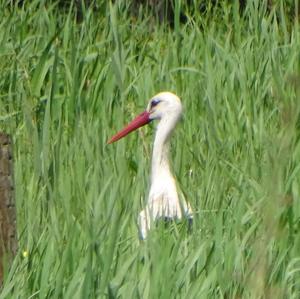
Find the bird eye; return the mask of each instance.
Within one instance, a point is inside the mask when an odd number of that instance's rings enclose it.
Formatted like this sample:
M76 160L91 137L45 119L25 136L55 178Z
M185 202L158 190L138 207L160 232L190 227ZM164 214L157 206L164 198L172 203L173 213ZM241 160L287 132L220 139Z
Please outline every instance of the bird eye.
M151 102L151 108L152 108L159 104L160 102L160 100L158 99L153 99Z

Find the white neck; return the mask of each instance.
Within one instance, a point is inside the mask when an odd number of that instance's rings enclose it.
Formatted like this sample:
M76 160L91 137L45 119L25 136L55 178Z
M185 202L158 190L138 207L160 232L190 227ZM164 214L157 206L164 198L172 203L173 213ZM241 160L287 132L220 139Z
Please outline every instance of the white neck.
M168 156L169 152L169 138L175 126L177 121L177 117L173 117L165 117L161 119L157 127L154 143L152 161L152 173L151 177L152 183L159 173L164 172L168 175L171 175Z

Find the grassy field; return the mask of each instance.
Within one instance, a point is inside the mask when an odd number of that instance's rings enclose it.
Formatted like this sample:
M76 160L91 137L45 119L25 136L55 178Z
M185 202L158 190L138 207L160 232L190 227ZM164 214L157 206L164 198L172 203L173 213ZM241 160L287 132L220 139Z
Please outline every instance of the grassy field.
M242 17L239 13L237 5L220 7L214 14L187 13L188 19L184 25L179 22L180 1L176 1L174 28L158 23L146 14L131 16L124 1L117 1L117 6L103 0L98 12L84 10L82 22L77 22L74 14L46 1L29 1L25 8L11 6L2 0L0 6L0 130L12 134L14 143L14 163L19 246L19 252L6 276L0 298L287 298L300 298L300 121L300 25L286 13L284 1L279 1L269 13L262 1L249 0ZM138 239L137 215L144 206L149 186L149 169L155 123L113 145L106 145L107 139L145 107L149 98L163 89L173 91L181 97L184 107L184 117L172 139L171 154L173 168L180 188L195 210L193 230L187 233L185 224L159 225L144 243Z

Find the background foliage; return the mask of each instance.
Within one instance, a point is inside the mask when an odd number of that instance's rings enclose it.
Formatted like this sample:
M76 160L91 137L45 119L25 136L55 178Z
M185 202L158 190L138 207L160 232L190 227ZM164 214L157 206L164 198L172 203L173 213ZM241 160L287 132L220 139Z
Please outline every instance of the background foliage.
M0 129L12 134L14 142L16 200L18 217L19 253L6 277L0 298L300 298L300 216L299 189L300 151L299 134L300 38L298 18L298 1L274 1L271 8L266 1L248 1L241 13L238 1L218 3L217 7L207 5L204 13L179 1L174 1L173 23L159 23L149 10L140 8L132 13L129 1L99 2L96 10L83 5L80 18L73 5L62 7L55 2L35 1L18 4L1 0L0 18ZM185 115L172 140L173 167L180 187L196 212L192 233L187 233L185 224L159 225L144 243L138 240L136 220L147 196L153 127L145 128L114 145L106 146L107 138L144 108L149 98L161 90L170 90L181 96L185 109ZM184 24L180 18L183 12L185 16Z

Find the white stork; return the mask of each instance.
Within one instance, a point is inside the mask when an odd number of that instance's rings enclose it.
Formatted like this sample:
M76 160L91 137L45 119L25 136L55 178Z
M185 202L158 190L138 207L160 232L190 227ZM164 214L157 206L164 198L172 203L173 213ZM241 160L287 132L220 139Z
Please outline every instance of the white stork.
M142 239L146 239L147 235L152 223L160 218L179 220L184 216L191 220L193 216L191 206L183 198L179 200L175 180L171 172L168 158L169 150L169 138L182 114L182 105L180 99L174 94L170 92L161 92L153 97L148 104L146 111L140 114L129 124L123 129L113 136L108 142L108 144L115 142L138 128L147 124L155 119L159 120L155 137L152 157L151 180L151 185L147 204L144 210L140 212L138 221L139 225L140 235Z

